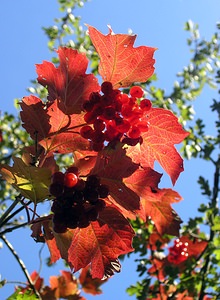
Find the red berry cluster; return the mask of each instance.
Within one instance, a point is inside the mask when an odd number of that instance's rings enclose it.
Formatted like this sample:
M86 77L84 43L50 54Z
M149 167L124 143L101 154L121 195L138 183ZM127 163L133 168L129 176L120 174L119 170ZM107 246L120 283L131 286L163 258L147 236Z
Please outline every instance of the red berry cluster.
M80 178L78 170L76 167L70 167L65 173L59 172L55 172L52 178L52 181L49 190L52 195L56 197L53 201L52 207L51 209L53 213L53 228L55 232L60 233L66 232L67 228L75 229L76 227L83 228L89 226L90 222L97 220L100 211L102 211L105 207L105 202L103 199L107 197L109 193L108 187L106 185L100 184L100 180L97 176L93 175L88 176L86 181Z
M174 242L174 246L170 248L169 249L169 254L167 258L169 262L174 264L178 264L186 260L187 260L188 256L188 242L184 242L184 243L179 240L181 239L176 239Z
M147 131L149 127L146 116L147 112L150 110L152 105L150 100L146 99L139 100L143 97L144 93L142 88L138 86L133 86L130 90L130 95L123 93L117 89L113 89L111 82L103 82L101 86L102 94L95 92L91 93L89 100L84 102L83 108L86 112L84 119L87 124L81 128L80 133L82 137L91 141L93 150L98 151L104 148L104 143L108 143L114 141L120 141L129 145L136 145L137 143L142 141L141 133Z

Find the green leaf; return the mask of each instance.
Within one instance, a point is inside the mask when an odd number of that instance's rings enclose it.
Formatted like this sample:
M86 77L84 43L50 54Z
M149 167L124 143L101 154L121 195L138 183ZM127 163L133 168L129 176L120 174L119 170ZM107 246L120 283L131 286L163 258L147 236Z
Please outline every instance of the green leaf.
M17 289L15 293L14 293L5 300L34 300L39 299L35 294L34 295L32 290L28 290L28 289L21 293L21 289Z
M5 165L1 166L0 173L4 179L22 194L26 198L31 200L35 203L41 202L47 198L49 198L49 187L51 180L51 170L47 168L41 168L25 164L23 160L20 158L13 157L14 163L12 167Z

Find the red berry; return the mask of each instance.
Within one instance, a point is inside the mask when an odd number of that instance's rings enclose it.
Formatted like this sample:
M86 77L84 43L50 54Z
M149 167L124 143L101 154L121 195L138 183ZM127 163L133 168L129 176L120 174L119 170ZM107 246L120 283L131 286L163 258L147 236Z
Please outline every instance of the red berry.
M116 101L119 101L124 104L124 103L128 103L129 101L129 96L127 94L121 93L122 94L118 94L115 98Z
M130 138L135 139L139 138L141 133L139 128L136 126L131 126L133 127L129 130L128 135Z
M144 93L143 89L139 86L133 86L132 88L131 86L130 93L130 94L132 97L139 98L143 97Z
M75 186L77 184L78 180L78 176L76 174L72 173L66 173L64 179L64 185L69 188L71 188Z
M139 121L137 124L137 125L141 132L147 132L149 129L149 123L145 121Z
M144 110L145 111L147 111L151 109L152 105L151 101L148 99L143 99L140 103L140 108Z
M127 120L123 120L123 119L119 122L118 123L116 119L116 126L117 130L121 133L125 133L129 130L131 125L130 124Z

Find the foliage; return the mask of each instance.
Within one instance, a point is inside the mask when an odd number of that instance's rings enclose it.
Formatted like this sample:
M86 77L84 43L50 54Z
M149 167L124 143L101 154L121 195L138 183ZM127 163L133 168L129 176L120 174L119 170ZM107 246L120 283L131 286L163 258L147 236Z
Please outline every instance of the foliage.
M64 17L55 21L57 25L44 29L49 39L48 47L51 51L58 45L57 56L52 59L53 63L44 61L36 67L38 78L30 90L33 94L20 100L21 111L20 116L24 130L20 129L20 121L6 113L1 117L1 176L1 199L0 236L18 261L28 281L25 287L19 286L10 299L84 299L80 294L79 287L94 295L101 293L100 286L120 269L119 259L133 251L141 256L137 261L137 271L141 280L127 289L128 295L136 295L136 299L219 299L219 214L218 203L220 158L218 153L220 104L218 100L214 100L211 109L217 116L215 136L208 135L203 120L198 119L189 125L189 133L183 129L194 116L192 101L196 99L206 84L215 88L219 82L219 37L217 32L209 42L199 39L198 26L189 21L184 28L192 34L187 43L193 49L190 65L177 75L179 79L170 95L165 95L165 91L154 86L154 48L143 46L134 48L135 36L124 34L113 34L111 27L107 36L90 26L88 36L82 29L79 18L71 13L75 6L82 5L82 1L59 1L62 11L66 12ZM202 174L198 180L202 193L209 201L199 206L199 215L180 228L181 220L172 207L172 203L181 201L181 197L176 191L158 187L162 175L154 170L154 161L159 162L174 184L183 170L183 161L174 145L183 142L182 153L187 158L194 157L206 160L214 167L214 179L212 185ZM47 244L50 252L50 264L63 257L73 271L81 270L80 278L76 278L68 271L62 271L60 276L50 277L50 286L45 286L43 278L35 271L30 275L6 237L6 233L27 225L31 225L33 240ZM50 200L52 210L42 217L38 216L38 204ZM23 224L15 218L21 210L26 211L27 219ZM132 84L141 95L137 97L132 94ZM91 62L91 74L86 73L89 58ZM74 33L76 37L75 41L67 39ZM99 84L96 74L101 76L103 83ZM153 105L146 99L146 95L151 97ZM205 232L199 227L206 225Z

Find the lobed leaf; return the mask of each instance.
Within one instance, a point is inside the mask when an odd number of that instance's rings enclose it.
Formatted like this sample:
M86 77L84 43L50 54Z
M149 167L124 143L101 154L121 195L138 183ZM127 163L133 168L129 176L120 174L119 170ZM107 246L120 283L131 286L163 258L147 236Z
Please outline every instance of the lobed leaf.
M128 221L115 209L107 206L100 214L98 221L93 222L86 228L81 229L79 228L72 230L69 229L66 233L60 234L54 233L57 245L60 251L62 258L64 258L75 272L91 263L91 274L93 278L102 278L105 274L105 268L107 268L111 262L118 258L118 256L129 252L133 250L131 244L134 233Z
M155 62L153 55L156 49L150 47L142 46L135 48L133 46L137 35L119 34L114 34L110 27L109 34L105 35L101 33L95 28L91 26L88 26L89 31L89 35L95 48L99 55L100 59L99 72L102 77L103 81L108 81L112 83L115 88L126 87L130 86L133 82L146 82L153 74L154 70L153 66Z
M144 167L154 167L154 162L158 161L163 168L171 178L173 184L174 184L183 170L183 160L176 149L175 150L174 144L177 144L183 141L184 138L188 136L189 133L185 131L179 123L177 118L171 111L163 109L157 108L153 108L146 114L146 120L149 124L149 130L142 135L143 139L143 143L131 148L128 151L129 156L133 159L134 162L139 163Z
M50 184L51 180L51 171L47 168L40 168L33 166L25 164L21 158L13 158L14 163L12 167L7 165L3 165L0 170L0 173L4 179L22 194L26 198L32 200L35 204L44 200L50 197L49 194L48 188Z
M45 61L41 64L37 64L36 67L38 78L37 79L39 83L48 89L48 100L52 102L57 99L61 100L64 105L66 114L80 113L82 109L82 103L89 98L90 92L97 92L101 89L96 78L93 74L85 74L88 64L88 60L84 54L80 53L76 50L69 48L64 47L60 47L57 51L59 58L60 64L56 69L55 65L49 62Z

